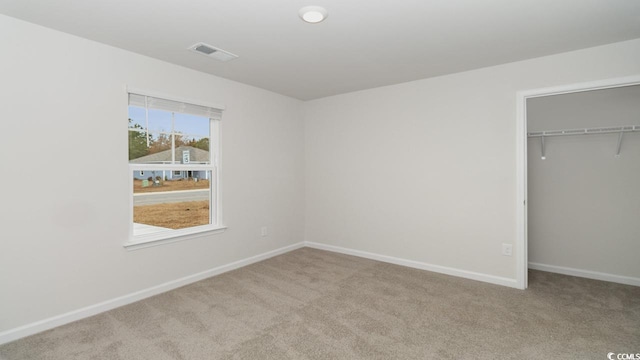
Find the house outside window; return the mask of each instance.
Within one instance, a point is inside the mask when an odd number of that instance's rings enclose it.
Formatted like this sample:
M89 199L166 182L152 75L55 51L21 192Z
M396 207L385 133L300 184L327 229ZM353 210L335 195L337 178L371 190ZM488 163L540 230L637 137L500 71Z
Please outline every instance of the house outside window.
M220 106L207 106L129 91L128 122L129 148L129 176L131 180L131 210L130 235L126 246L160 242L164 240L180 238L199 233L222 229L219 175L219 128L222 110Z

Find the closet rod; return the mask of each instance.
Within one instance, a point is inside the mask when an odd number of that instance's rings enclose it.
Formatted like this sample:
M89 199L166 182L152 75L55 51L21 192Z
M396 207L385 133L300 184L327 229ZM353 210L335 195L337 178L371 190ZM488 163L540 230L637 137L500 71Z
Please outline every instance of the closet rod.
M640 125L628 125L630 126L612 127L591 128L575 129L554 130L533 132L528 132L528 137L537 137L560 136L577 135L598 134L617 133L632 132L636 132L640 131Z
M577 129L553 130L548 131L530 132L526 135L530 138L540 137L541 141L541 159L546 160L545 145L545 137L556 136L581 135L596 134L613 134L611 133L619 134L618 138L617 151L615 156L619 158L622 144L623 133L628 132L640 132L640 125L628 125L630 126L612 127L589 128Z

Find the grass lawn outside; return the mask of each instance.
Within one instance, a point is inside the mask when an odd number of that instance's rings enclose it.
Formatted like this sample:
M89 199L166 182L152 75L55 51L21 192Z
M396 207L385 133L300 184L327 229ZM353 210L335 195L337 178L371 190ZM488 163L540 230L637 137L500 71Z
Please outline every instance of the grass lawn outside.
M209 212L210 210L209 201L191 201L187 202L134 206L134 222L144 224L174 229L179 229L209 224Z

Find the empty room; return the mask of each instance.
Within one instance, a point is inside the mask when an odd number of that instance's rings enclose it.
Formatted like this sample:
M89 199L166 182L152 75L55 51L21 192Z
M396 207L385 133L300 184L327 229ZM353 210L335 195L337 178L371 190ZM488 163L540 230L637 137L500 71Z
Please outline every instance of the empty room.
M640 0L506 0L294 1L4 0L0 4L0 111L3 117L0 264L0 360L37 359L640 359Z

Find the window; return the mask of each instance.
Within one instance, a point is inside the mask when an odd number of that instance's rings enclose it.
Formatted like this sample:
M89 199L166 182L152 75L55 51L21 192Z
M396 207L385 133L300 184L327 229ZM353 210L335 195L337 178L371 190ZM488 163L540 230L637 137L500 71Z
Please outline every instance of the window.
M222 229L219 195L219 126L222 110L218 107L205 106L129 92L128 127L129 176L131 180L131 213L130 236L127 246L169 239L202 232Z

